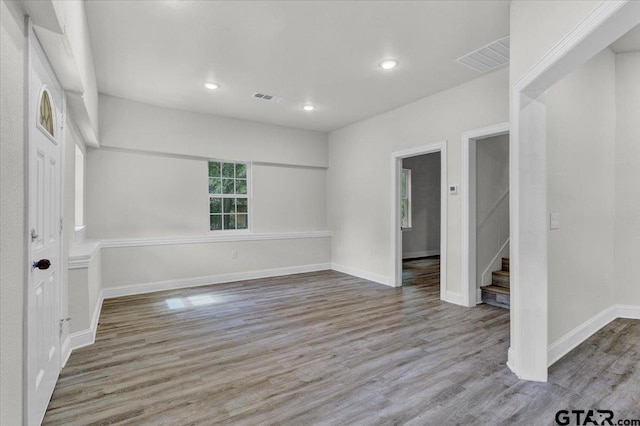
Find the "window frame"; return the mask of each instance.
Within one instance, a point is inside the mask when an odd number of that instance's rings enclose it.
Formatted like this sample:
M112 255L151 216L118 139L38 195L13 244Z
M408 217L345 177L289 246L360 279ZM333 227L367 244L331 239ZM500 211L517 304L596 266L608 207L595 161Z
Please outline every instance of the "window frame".
M235 235L246 233L251 233L253 228L252 176L252 162L248 161L233 160L225 159L209 158L206 163L207 173L206 185L208 194L208 204L207 208L208 214L208 233L216 235L226 235L230 234ZM222 164L227 163L240 164L244 164L246 168L246 178L247 190L246 194L239 194L234 192L233 194L211 194L209 191L209 178L211 177L209 173L209 164L215 162ZM231 199L246 198L247 202L247 227L244 229L224 229L224 212L219 215L223 218L222 229L217 230L211 229L211 198ZM234 176L234 180L239 179ZM236 220L238 213L236 211Z
M410 230L412 227L412 182L411 169L401 168L400 197L400 221L402 230ZM406 215L407 217L406 226L404 226L404 218L402 214L402 204L406 199ZM404 193L405 193L403 197L402 184L403 180L403 176L405 176L404 180L406 183L406 187Z

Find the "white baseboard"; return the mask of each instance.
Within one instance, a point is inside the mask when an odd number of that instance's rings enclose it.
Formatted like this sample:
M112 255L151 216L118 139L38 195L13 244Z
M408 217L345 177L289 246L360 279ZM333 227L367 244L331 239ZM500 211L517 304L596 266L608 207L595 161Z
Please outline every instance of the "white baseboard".
M515 357L515 353L512 347L508 347L507 358L507 367L515 374L519 377L517 373L516 374Z
M68 334L61 346L61 367L59 368L63 368L66 364L71 354L72 350L71 344L71 340L69 335Z
M623 318L640 319L640 306L620 305L613 305L591 318L550 345L548 349L547 361L550 366L612 321L618 318Z
M443 295L441 295L441 300L450 303L463 306L466 306L466 301L463 300L462 294L455 292L448 291Z
M640 319L640 306L626 305L617 305L617 318Z
M91 324L89 329L78 331L70 334L67 338L69 341L69 352L66 356L63 366L65 365L72 351L93 344L95 340L100 314L104 297L103 292L101 291L94 307Z
M402 254L402 258L405 259L409 259L426 257L440 255L440 250L438 249L434 249L436 250L419 251L411 252L406 252Z
M477 288L476 291L476 304L481 304L482 302L482 290L479 288Z
M330 269L350 275L367 280L371 281L388 286L393 287L392 281L390 277L385 276L373 273L355 268L349 267L335 263L332 263Z
M209 276L186 278L129 285L114 287L103 288L104 299L133 295L185 288L232 282L254 279L266 278L301 273L318 271L331 269L331 265L327 263L296 266L244 272L222 274Z
M99 318L104 298L102 291L101 291L94 307L90 328L72 333L67 336L62 346L62 362L61 367L65 366L73 350L93 344L95 340Z

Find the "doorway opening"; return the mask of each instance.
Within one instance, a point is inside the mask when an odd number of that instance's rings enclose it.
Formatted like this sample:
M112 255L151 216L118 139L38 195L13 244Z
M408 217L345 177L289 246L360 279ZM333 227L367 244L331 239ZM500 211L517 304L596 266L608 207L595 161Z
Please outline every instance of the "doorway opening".
M510 200L509 179L509 123L502 123L497 125L466 132L462 135L463 159L463 184L466 189L463 196L463 266L462 275L464 304L469 307L483 302L507 308L510 306L510 274L509 269L510 230L509 211Z
M446 187L447 183L446 142L437 143L399 152L392 153L392 253L394 253L394 286L410 285L419 282L433 284L434 290L438 291L440 299L458 303L460 298L446 293L446 238L447 210Z
M402 261L402 285L425 285L439 292L440 276L440 256L441 188L440 151L402 159L401 184L401 197Z

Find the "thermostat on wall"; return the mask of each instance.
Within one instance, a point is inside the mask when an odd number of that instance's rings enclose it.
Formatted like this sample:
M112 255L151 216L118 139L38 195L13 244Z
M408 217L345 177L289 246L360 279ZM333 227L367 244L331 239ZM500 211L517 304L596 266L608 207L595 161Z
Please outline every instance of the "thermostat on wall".
M449 185L449 193L452 195L456 195L458 192L458 185Z

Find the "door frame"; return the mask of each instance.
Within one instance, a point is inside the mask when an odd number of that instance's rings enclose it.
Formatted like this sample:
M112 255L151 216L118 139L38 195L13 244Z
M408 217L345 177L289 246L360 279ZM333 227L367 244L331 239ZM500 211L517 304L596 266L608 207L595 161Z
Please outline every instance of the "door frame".
M462 133L462 251L462 269L461 273L462 289L462 299L465 306L471 307L481 302L477 298L476 265L476 239L477 235L476 218L476 172L477 168L476 159L476 141L499 135L509 134L510 126L509 122L505 122L473 130Z
M393 268L392 287L402 287L402 238L400 204L402 159L433 153L440 152L441 174L441 206L440 213L441 217L440 234L440 299L453 303L460 304L459 295L448 293L447 288L447 191L448 184L447 176L447 140L437 142L414 148L392 152L391 157L391 248Z
M37 122L38 114L37 107L43 87L31 87L31 74L35 72L33 55L39 55L39 60L43 62L46 73L56 84L56 91L60 96L59 101L52 99L56 127L59 131L55 141L60 150L58 183L59 187L59 197L58 201L60 216L60 223L55 226L61 226L64 221L64 198L66 114L66 94L53 69L35 33L31 19L27 19L26 88L26 114L25 174L25 198L26 202L25 217L25 232L26 261L25 269L26 285L24 291L23 341L24 355L23 418L27 424L40 424L42 419L33 419L33 405L36 399L30 388L31 368L31 347L29 343L30 336L35 332L31 329L30 314L30 289L32 282L32 270L31 263L34 257L30 231L32 227L31 219L34 207L30 204L32 189L31 173L32 163L31 153L34 141L33 134L39 131ZM63 260L65 235L64 230L60 229L58 238L59 280L59 286L56 301L56 312L57 320L54 329L59 330L62 313L64 293L64 284L66 277L66 265ZM62 354L62 335L57 331L58 362L57 366L59 375L64 361ZM31 108L32 97L37 95L36 108ZM55 92L49 85L44 83L50 93Z
M511 338L507 365L521 379L536 381L547 381L548 373L548 254L547 237L548 229L547 192L546 175L546 133L547 129L545 91L640 23L640 2L627 0L601 2L584 19L556 44L530 69L513 85L511 93L510 176L510 237L511 304L510 319Z

